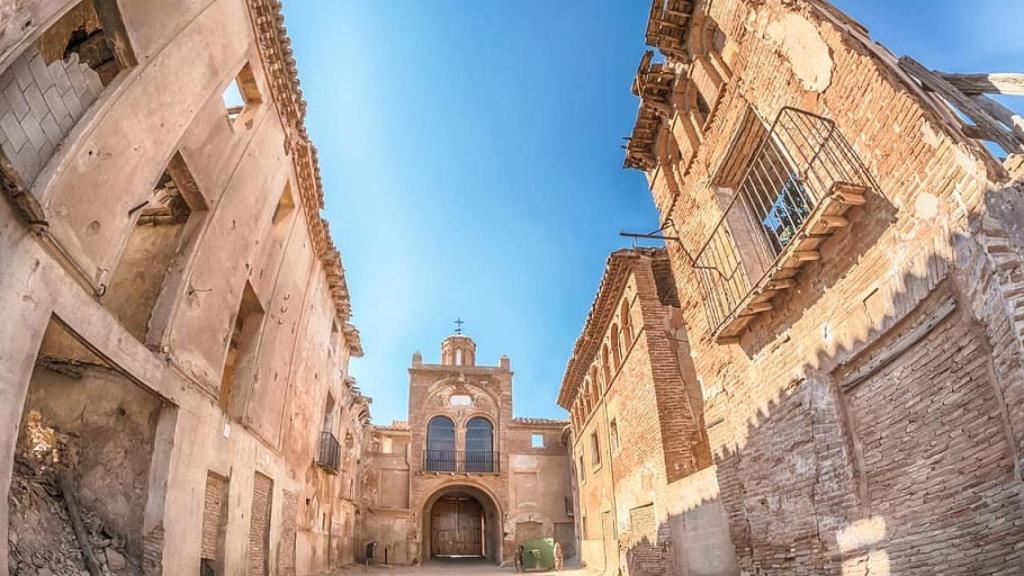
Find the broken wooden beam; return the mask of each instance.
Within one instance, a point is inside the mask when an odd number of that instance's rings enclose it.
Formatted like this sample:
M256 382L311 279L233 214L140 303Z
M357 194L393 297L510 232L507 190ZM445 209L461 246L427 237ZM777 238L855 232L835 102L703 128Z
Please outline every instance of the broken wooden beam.
M1024 143L1024 118L1000 103L984 95L977 95L970 98L994 118L1004 124Z
M899 59L900 66L908 73L919 80L926 88L942 96L951 105L967 116L989 135L988 140L996 143L1008 152L1024 152L1024 145L1003 126L962 91L935 72L928 69L912 58L905 56Z
M975 95L989 93L996 93L1010 95L1024 95L1024 74L1014 73L968 74L956 74L949 73L939 75L947 82L968 95Z
M65 471L60 475L60 485L63 497L76 538L82 551L82 555L90 576L102 576L103 573L95 556L74 494L69 472Z

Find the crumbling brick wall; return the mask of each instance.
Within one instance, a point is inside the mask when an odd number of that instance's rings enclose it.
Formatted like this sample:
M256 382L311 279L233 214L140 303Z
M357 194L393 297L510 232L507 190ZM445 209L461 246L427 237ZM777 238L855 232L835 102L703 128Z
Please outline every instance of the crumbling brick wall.
M711 55L699 51L692 71L682 65L676 72L684 79L719 59L727 68L726 80L692 139L677 116L666 117L649 174L655 204L680 240L667 243L704 400L708 434L717 463L721 494L742 571L761 574L972 573L1014 574L1024 570L1018 545L1023 489L1020 477L1021 430L1016 427L1022 386L1020 339L1014 324L1013 296L1022 245L1004 230L1020 217L1020 209L989 210L1002 174L981 147L952 129L890 55L867 40L861 28L820 1L717 1L693 20L717 32ZM873 180L865 204L848 212L849 224L820 247L820 258L795 275L793 288L782 293L733 341L718 341L692 258L723 219L717 183L738 153L735 135L752 108L761 122L770 123L785 105L832 119ZM928 317L933 295L944 294L956 302L956 312L942 322L926 324L918 344L884 361L891 364L849 390L842 385L852 366L868 365L887 355L917 318Z

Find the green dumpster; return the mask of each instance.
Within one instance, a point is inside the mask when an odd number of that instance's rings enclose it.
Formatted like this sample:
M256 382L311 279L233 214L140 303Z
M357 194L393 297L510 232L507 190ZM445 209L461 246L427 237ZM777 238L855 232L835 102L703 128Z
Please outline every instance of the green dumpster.
M561 546L551 538L540 538L525 541L519 546L515 560L517 572L534 571L560 570L564 561Z

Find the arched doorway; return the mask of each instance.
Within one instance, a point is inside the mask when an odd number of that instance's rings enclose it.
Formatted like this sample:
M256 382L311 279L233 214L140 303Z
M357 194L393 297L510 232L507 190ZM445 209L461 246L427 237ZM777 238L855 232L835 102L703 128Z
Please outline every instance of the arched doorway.
M493 498L482 489L472 486L461 485L444 487L426 500L423 512L423 560L439 560L486 559L496 563L501 562L501 515Z

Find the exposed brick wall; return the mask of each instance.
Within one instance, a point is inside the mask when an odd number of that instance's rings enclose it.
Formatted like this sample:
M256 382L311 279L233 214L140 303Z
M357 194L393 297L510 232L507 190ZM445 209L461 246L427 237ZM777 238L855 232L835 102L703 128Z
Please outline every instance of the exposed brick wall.
M228 480L212 473L208 473L205 487L202 532L201 558L217 561L223 561L223 539L226 526L227 514Z
M248 546L247 576L266 576L268 572L269 552L268 548L271 517L271 507L273 491L273 480L257 472L254 477Z
M1012 458L1008 432L993 379L991 351L963 313L958 311L887 365L845 394L852 415L851 430L858 443L863 478L862 485L871 514L884 515L888 561L894 574L1019 574L1024 549L999 543L1024 541L1024 509L1020 507L1022 490Z
M79 62L78 53L72 53L67 60L57 60L47 65L35 45L30 45L0 77L0 91L4 97L0 99L0 147L11 162L24 184L30 185L54 152L104 88L99 77L88 65Z
M963 139L882 50L865 41L858 28L814 0L715 1L696 21L712 20L722 36L713 49L729 69L728 80L695 142L685 142L678 115L665 119L664 133L673 137L659 140L658 165L648 173L655 205L679 242L667 242L697 376L701 385L707 434L717 463L718 484L742 574L1024 573L1018 535L1024 492L1019 473L1023 433L1019 425L1024 386L1018 306L1024 245L1016 234L1023 213L977 143ZM874 181L865 205L848 212L850 223L820 247L821 259L802 268L794 288L775 297L771 310L757 317L735 343L716 342L690 255L704 244L723 217L717 186L718 170L736 156L734 136L751 108L768 123L787 105L832 118ZM895 352L900 338L930 312L937 296L956 299L956 313L870 378L843 392L843 381L853 371ZM797 51L785 44L798 36L804 40ZM680 64L680 91L690 71ZM709 90L700 70L694 69L698 84Z
M297 525L296 521L298 509L298 492L285 489L282 493L282 503L280 528L281 534L277 552L277 576L296 576L296 533Z

